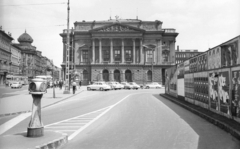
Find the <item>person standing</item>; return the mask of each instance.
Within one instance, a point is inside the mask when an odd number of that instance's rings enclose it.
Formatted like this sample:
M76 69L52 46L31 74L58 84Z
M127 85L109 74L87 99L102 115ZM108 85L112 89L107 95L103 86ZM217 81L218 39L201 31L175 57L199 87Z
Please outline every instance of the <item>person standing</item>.
M81 86L81 79L79 82L79 89Z
M77 85L75 81L74 80L72 84L73 90L73 94L75 94L76 88Z

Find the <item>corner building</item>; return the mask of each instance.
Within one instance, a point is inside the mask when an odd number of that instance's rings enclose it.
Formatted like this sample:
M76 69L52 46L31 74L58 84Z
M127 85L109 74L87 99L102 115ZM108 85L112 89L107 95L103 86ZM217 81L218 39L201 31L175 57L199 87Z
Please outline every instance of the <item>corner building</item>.
M74 23L74 29L69 31L70 35L70 65L74 64L74 68L80 75L80 79L83 85L87 84L91 81L102 81L135 82L141 84L149 82L158 82L165 83L165 69L175 64L175 43L178 33L176 33L175 29L162 29L162 21L143 21L136 19L127 19L125 20L116 18L104 21L95 21L89 22L83 21ZM67 30L65 30L60 35L63 39L63 62L62 67L65 75L67 40Z

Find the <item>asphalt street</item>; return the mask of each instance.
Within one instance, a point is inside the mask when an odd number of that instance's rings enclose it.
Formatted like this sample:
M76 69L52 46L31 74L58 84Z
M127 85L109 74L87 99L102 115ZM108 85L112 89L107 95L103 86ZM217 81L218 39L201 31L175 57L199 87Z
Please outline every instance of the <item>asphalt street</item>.
M102 91L86 91L68 99L51 106L42 109L42 120L45 126L45 131L52 130L66 133L71 137L66 145L61 148L64 149L73 149L77 148L92 149L101 149L114 148L118 149L122 148L153 149L170 149L174 148L181 149L216 149L240 149L240 143L229 134L199 117L163 98L159 96L159 93L164 93L164 89L151 89L149 90L134 90ZM28 117L1 135L18 134L27 130L27 127L31 117Z

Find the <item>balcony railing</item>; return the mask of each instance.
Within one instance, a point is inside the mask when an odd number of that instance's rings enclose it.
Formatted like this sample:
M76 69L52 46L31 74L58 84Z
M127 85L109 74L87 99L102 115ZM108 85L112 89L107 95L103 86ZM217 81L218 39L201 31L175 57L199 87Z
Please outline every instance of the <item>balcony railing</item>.
M174 29L162 29L166 32L164 33L175 33L177 31Z

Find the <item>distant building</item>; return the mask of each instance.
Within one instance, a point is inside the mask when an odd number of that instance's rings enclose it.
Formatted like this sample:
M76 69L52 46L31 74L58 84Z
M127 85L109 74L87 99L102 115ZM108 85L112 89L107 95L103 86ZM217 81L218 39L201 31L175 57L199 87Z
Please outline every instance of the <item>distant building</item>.
M3 85L4 84L6 80L6 76L10 73L11 69L11 43L13 39L10 34L5 33L2 29L2 27L0 27L0 85Z
M178 33L173 29L162 28L162 22L157 20L155 21L144 21L136 19L121 19L117 18L103 21L90 21L74 22L74 30L68 30L71 34L70 41L70 45L67 45L67 30L65 30L60 34L63 39L63 60L62 67L65 75L67 73L66 68L66 46L73 47L74 51L70 47L70 59L69 57L70 64L75 64L75 69L80 75L80 80L82 80L83 85L87 84L91 81L106 81L131 82L133 81L141 84L154 81L155 82L162 82L164 85L165 75L165 69L175 64L175 43Z
M199 51L195 49L189 50L183 49L179 49L179 46L177 46L177 51L176 49L175 54L176 64L177 64L181 63L188 59L202 53L204 52L197 52Z
M11 47L11 65L10 74L17 75L23 74L22 73L22 72L20 68L21 64L22 55L21 54L21 49L17 46L13 44Z

